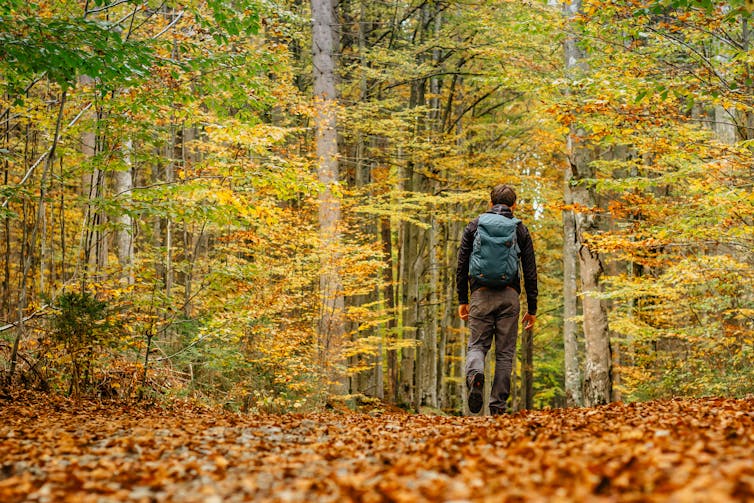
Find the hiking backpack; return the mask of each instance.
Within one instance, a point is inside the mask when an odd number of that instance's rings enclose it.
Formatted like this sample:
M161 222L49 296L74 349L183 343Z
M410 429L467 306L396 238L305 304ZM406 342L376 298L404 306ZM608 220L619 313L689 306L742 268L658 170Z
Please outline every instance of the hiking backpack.
M503 287L509 285L518 274L520 249L517 243L516 227L521 221L517 219L494 213L485 213L480 215L477 231L474 239L469 268L469 275L474 278L482 285L493 287Z

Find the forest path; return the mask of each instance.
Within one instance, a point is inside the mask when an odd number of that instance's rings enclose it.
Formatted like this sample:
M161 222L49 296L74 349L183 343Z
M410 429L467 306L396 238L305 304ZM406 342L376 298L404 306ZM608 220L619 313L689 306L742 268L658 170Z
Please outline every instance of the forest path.
M593 409L567 409L525 412L500 418L378 414L240 415L209 412L190 407L171 409L38 398L4 403L0 408L0 502L27 501L174 501L197 502L254 501L306 502L325 501L649 501L733 501L754 499L754 400L712 399L660 401L628 404L617 403Z

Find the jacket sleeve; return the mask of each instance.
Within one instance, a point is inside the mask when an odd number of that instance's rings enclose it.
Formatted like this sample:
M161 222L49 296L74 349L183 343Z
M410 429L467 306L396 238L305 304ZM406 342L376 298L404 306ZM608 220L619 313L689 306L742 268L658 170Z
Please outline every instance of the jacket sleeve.
M537 269L533 243L531 236L527 228L521 223L520 228L519 244L521 255L521 260L524 286L527 299L527 309L529 314L536 315L537 311L538 286Z
M456 282L459 304L469 304L469 285L468 278L470 257L473 247L473 243L477 228L477 219L467 225L463 233L458 252L458 258L456 274Z

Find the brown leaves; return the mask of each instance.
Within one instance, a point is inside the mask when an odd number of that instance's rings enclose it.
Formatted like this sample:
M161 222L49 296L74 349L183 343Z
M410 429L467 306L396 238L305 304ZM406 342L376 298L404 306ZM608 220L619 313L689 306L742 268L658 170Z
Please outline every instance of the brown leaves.
M754 400L707 399L609 405L601 408L525 412L500 418L458 418L403 415L368 416L335 414L244 416L186 409L138 408L44 398L4 407L0 412L0 460L0 501L406 501L559 501L615 499L623 501L721 501L754 498Z

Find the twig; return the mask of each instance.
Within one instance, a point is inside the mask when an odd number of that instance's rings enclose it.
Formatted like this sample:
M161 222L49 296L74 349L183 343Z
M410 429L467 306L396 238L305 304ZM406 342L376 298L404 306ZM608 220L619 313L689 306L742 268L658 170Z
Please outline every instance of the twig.
M128 3L134 0L117 0L111 4L96 8L90 10L86 10L84 15L85 17L91 14L105 11L124 3Z
M151 38L155 39L159 38L161 36L172 28L183 16L185 12L186 11L180 11L176 16L166 27L154 36Z
M24 323L29 320L38 316L41 316L44 312L49 306L47 303L38 310L26 317L22 321ZM21 321L12 322L0 327L0 332L8 330L17 326Z

